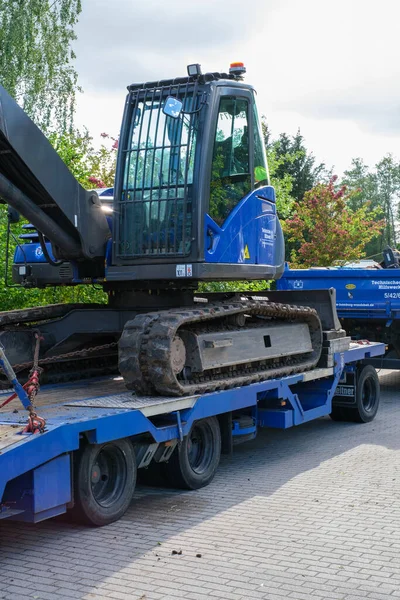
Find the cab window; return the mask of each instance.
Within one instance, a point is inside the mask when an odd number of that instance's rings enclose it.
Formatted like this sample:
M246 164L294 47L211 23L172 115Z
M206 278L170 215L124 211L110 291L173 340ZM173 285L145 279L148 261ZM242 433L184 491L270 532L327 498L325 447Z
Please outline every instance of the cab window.
M255 102L253 105L253 116L254 150L254 179L255 183L269 183L269 176L265 149L260 122Z
M246 99L234 97L223 97L220 102L214 143L211 178L209 214L220 226L235 206L251 189L250 161L249 148L249 104Z

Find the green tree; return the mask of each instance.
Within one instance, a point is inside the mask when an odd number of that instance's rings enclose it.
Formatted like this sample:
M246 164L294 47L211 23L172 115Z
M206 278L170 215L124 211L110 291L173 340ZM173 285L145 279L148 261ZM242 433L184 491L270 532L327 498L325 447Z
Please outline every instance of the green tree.
M276 144L272 142L271 134L265 117L262 117L261 124L264 143L266 149L269 172L271 183L275 190L278 215L282 219L288 218L291 214L292 209L294 205L295 199L293 192L293 186L294 182L293 177L289 172L285 172L282 168L285 163L292 161L296 158L296 155L286 156L279 155Z
M273 140L264 116L263 118L263 130L264 140L267 150L273 149L278 165L274 174L276 180L284 179L285 177L290 176L292 181L292 187L291 194L298 202L302 199L306 191L310 190L317 183L328 178L329 174L324 163L317 163L315 156L307 150L304 139L299 129L294 137L282 132L277 140Z
M344 172L343 183L353 192L348 202L349 207L353 209L362 208L366 203L373 209L380 208L384 219L382 234L367 245L366 250L368 256L373 256L380 253L387 245L395 246L397 242L396 220L399 216L400 174L400 164L389 154L380 159L372 172L360 157L353 159L350 169Z
M398 214L400 187L400 164L396 162L391 154L389 154L376 164L376 174L377 192L379 199L379 204L383 212L385 220L385 225L383 237L383 241L385 245L396 246L397 240L396 224L395 221Z
M278 215L280 219L286 219L291 215L295 201L293 194L293 177L288 173L278 175L283 162L283 158L277 155L275 147L273 146L267 148L267 155L271 184L275 188L276 198L276 202Z
M304 194L323 178L326 174L326 168L324 163L316 164L316 159L312 152L309 152L305 146L304 139L299 129L295 136L289 136L283 132L275 143L274 141L277 158L282 160L281 164L276 174L277 177L281 178L288 174L292 177L293 184L292 193L293 197L297 200L302 200Z
M352 193L352 194L348 201L348 205L351 209L355 210L364 206L365 202L369 202L374 208L380 204L377 195L375 175L369 171L369 167L364 163L363 159L358 157L353 159L350 168L344 172L344 176L342 182Z
M337 177L333 176L327 184L322 183L318 184L311 190L305 193L302 202L296 202L294 215L283 224L284 230L288 238L295 246L291 254L291 265L297 267L328 266L357 260L365 255L365 246L370 240L378 235L384 225L383 221L377 220L380 209L372 209L367 202L360 208L354 210L349 207L353 192L348 192L346 186L341 186L338 190L335 185Z
M118 140L106 133L100 134L104 141L99 148L94 146L93 139L86 128L82 131L72 128L69 132L53 132L48 135L48 139L71 172L81 185L87 189L106 187L112 187L114 183L116 164L116 160L118 145Z
M18 102L32 119L44 129L52 123L57 125L57 129L64 130L71 124L75 103L75 95L77 88L77 75L73 65L74 55L71 45L76 38L74 31L81 9L81 0L1 0L0 5L0 82Z

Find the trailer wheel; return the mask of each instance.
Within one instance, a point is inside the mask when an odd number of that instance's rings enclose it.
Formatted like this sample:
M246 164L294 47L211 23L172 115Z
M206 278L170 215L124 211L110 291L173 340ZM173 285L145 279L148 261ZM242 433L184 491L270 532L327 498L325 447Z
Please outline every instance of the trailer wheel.
M168 483L175 487L194 490L205 486L209 484L213 478L220 461L221 451L221 433L217 417L209 417L195 422L190 432L183 440L170 458L169 462L165 464L165 472Z
M134 492L136 481L136 461L133 446L128 440L121 440L95 445L86 445L76 454L74 468L74 491L75 505L71 512L71 516L73 520L93 526L101 526L109 524L121 518L129 506Z
M371 422L375 417L379 408L380 394L380 385L378 376L374 367L370 365L365 365L358 374L356 393L356 408L346 408L345 411L349 411L347 420L355 422L364 423Z
M374 367L370 365L366 365L358 372L356 392L356 407L333 406L330 416L334 421L342 421L364 423L371 422L375 417L379 408L380 394L380 385L377 373Z

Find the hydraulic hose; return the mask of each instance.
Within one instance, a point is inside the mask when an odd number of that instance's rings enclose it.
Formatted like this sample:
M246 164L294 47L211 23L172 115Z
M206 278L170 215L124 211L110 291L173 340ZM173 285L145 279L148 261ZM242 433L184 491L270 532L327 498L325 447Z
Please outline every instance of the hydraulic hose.
M38 235L41 248L44 256L46 260L50 265L55 266L59 266L63 264L65 262L62 260L53 260L48 252L43 234L42 233L38 231Z

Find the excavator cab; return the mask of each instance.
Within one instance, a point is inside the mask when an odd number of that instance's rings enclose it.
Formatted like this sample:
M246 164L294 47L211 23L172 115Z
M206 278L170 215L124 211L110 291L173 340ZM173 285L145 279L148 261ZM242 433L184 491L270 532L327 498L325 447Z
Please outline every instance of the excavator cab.
M43 235L40 241L30 240L38 248L29 247L29 261L22 245L17 251L13 271L13 281L36 287L87 282L103 283L108 291L125 286L168 288L196 288L199 281L279 279L284 267L284 240L276 209L274 189L270 185L260 120L257 112L254 89L242 81L245 69L241 63L232 64L229 73L201 73L200 65L189 65L187 77L129 85L120 134L112 214L101 215L101 199L93 192L83 191L43 136L3 89L2 107L8 123L24 123L25 139L4 128L4 149L12 148L9 160L4 159L4 192ZM33 137L41 149L40 156L31 149ZM46 265L42 264L48 254L51 258Z
M265 152L253 88L241 81L244 70L233 70L228 74L213 73L201 74L198 66L196 73L185 78L131 85L127 97L120 139L114 199L113 249L108 262L106 276L108 282L124 279L155 280L191 279L196 280L273 279L280 275L284 264L284 248L282 232L277 218L274 191L269 182Z

